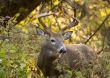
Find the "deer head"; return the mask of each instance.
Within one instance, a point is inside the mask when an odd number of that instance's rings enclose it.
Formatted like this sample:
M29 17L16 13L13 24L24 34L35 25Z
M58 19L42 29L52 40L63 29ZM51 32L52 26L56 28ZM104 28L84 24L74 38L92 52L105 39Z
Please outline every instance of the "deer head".
M72 33L71 31L65 32L61 32L61 31L54 33L56 32L52 32L50 28L44 28L47 30L42 30L41 28L37 27L37 33L40 35L45 36L46 40L47 41L49 46L51 47L56 51L60 53L65 53L66 51L66 49L64 44L64 40L66 40L70 38Z
M45 7L42 5L38 13L39 14L38 19L41 25L43 26L44 30L41 29L41 27L40 29L38 25L36 26L37 30L37 32L39 35L46 36L46 40L48 43L47 44L51 46L49 47L51 47L55 50L60 53L65 53L66 51L66 49L64 44L64 40L68 40L67 39L71 38L72 31L64 32L65 30L77 25L78 23L78 19L77 21L74 17L73 20L74 21L71 21L68 25L63 28L60 27L57 21L56 22L58 26L59 30L59 32L54 33L56 32L52 32L52 31L51 27L52 29L51 25L49 26L45 26L47 25L43 22L41 18L44 17L51 15L53 15L55 18L56 14L54 13L45 13L41 14L41 10Z

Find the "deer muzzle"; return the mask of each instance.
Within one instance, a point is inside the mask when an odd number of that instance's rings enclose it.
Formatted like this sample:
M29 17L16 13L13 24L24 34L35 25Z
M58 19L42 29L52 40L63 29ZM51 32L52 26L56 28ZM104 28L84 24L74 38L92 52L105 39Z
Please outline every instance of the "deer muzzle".
M65 46L63 45L58 49L56 50L60 53L66 53L67 51Z
M66 53L66 49L64 48L63 48L58 52L61 53Z

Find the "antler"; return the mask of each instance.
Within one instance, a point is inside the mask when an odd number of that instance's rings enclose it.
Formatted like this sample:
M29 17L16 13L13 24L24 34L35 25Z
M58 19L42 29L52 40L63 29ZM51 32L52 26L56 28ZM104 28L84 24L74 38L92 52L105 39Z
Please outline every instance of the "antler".
M67 29L71 28L77 25L79 22L75 17L76 17L76 10L77 6L73 3L72 4L71 0L65 0L65 2L67 2L72 8L74 12L74 17L72 17L73 19L70 23L63 28L60 27L58 21L56 20L57 25L59 28L59 30L63 31ZM54 14L56 13L51 12L50 14L50 12L46 13L41 13L41 9L42 11L45 7L44 8L44 4L42 4L40 9L38 13L38 19L40 23L44 28L45 31L48 32L47 30L51 31L51 23L50 26L46 26L46 25L42 20L41 18L44 17L51 15L54 15L55 17L58 16Z
M78 25L79 21L77 19L73 18L74 20L67 25L63 28L61 30L63 31L67 29L71 28L77 25Z
M38 13L38 19L40 23L43 27L46 32L51 31L51 23L49 27L47 26L46 25L42 20L41 18L44 17L55 14L53 13L49 13L51 12L45 13L41 13L41 10L44 8L43 3Z
M62 29L63 32L65 30L71 28L77 25L78 25L79 22L78 19L74 18L76 17L76 13L77 5L75 4L70 0L65 0L65 2L67 2L72 8L74 12L73 22L72 20L68 25L63 28Z

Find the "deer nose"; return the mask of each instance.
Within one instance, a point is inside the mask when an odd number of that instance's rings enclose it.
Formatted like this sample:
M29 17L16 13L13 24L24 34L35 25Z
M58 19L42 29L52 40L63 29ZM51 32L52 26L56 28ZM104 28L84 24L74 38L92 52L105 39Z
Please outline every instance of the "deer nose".
M62 48L59 53L66 53L66 49Z

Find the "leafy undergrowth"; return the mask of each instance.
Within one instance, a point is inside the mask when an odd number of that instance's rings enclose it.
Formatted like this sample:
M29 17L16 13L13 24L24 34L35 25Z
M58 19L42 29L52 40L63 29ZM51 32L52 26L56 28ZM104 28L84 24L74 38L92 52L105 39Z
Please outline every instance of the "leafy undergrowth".
M0 26L1 24L0 29L0 78L32 78L30 77L34 74L37 78L42 78L43 74L41 72L37 67L35 63L36 63L37 57L40 47L40 45L39 47L40 43L39 39L40 40L36 35L37 34L33 32L31 33L26 33L21 30L23 29L20 29L14 26L14 24L17 22L12 19L10 19L10 20L6 22L6 28L4 25L4 23L3 23L6 18L7 17L4 17L0 18ZM33 28L32 31L34 31Z

